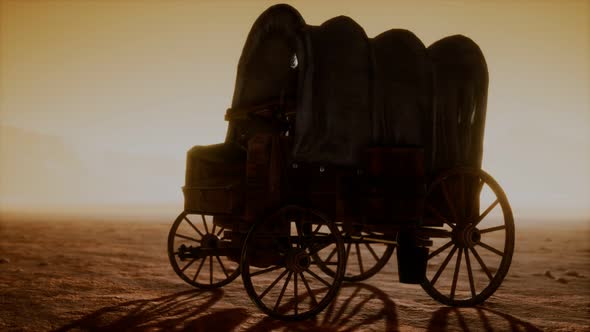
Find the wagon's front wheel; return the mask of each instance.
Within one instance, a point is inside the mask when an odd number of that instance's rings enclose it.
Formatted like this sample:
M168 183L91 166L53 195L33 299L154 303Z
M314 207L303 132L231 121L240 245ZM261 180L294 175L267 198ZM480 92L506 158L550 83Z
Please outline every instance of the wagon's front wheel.
M513 216L509 203L501 187L490 175L479 169L457 168L449 171L438 177L430 187L427 202L427 210L431 217L438 221L446 231L438 232L439 237L433 238L433 245L429 254L426 277L422 284L423 289L434 299L444 304L454 306L471 306L481 303L491 296L501 284L508 271L514 250L515 234Z
M281 209L269 217L254 224L247 236L242 251L241 267L244 286L253 302L264 312L270 316L285 320L297 320L309 318L321 312L336 296L341 284L345 268L344 245L338 229L333 222L317 212L309 209L293 206L289 206ZM332 262L334 273L330 274L324 272L312 258L315 254L334 251Z
M179 277L189 284L197 288L210 289L221 287L231 282L239 276L239 249L235 248L235 257L230 258L232 249L228 240L224 239L224 233L225 229L214 224L211 216L206 216L202 214L190 214L184 211L177 217L170 230L168 238L168 256L173 269Z

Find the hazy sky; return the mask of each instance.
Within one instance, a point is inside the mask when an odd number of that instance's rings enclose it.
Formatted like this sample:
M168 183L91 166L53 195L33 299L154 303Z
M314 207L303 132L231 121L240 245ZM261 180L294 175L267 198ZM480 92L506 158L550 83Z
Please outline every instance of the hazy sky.
M268 1L58 1L1 1L0 34L0 208L67 208L77 205L171 204L174 209L181 209L185 153L192 145L222 142L227 127L222 117L232 98L237 62L249 29L259 14L274 2ZM347 15L356 20L371 37L391 28L404 28L413 31L427 46L439 39L452 34L464 34L476 40L486 56L490 73L489 105L485 139L484 166L504 187L517 215L523 218L548 217L590 217L590 1L313 1L290 1L308 23L317 25L334 16Z

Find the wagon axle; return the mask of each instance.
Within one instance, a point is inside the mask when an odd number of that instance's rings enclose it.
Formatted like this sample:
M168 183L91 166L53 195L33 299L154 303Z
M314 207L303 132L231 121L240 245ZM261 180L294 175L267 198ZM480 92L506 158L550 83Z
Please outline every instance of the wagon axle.
M220 240L214 244L216 246L207 247L203 246L199 247L187 246L183 244L178 249L178 256L181 261L211 257L222 256L230 256L237 257L240 253L240 248L224 247L218 247ZM228 244L230 242L225 242Z
M285 266L291 271L295 273L300 273L306 270L310 267L311 263L311 258L309 254L303 249L293 249L288 252L286 257Z
M476 246L480 242L481 238L481 234L479 230L474 224L469 224L465 226L460 226L455 228L452 233L452 237L457 247L462 248L472 248Z

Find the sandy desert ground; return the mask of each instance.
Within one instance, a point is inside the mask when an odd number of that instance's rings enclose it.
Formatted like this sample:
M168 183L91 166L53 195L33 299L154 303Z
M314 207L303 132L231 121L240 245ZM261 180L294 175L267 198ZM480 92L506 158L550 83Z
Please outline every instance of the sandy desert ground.
M344 284L336 300L320 315L308 321L287 323L267 318L248 298L240 278L221 289L210 291L196 290L179 279L170 267L166 253L166 238L172 221L58 220L4 218L0 223L0 331L122 331L127 330L150 331L396 331L590 331L590 226L589 222L556 226L517 226L516 250L510 272L499 290L483 305L473 308L453 308L441 305L430 298L419 285L399 284L394 257L380 273L365 282Z

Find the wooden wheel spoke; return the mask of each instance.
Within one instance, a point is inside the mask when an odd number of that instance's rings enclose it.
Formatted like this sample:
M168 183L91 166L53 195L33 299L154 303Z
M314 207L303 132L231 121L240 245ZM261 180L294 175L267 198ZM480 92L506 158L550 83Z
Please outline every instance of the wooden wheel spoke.
M299 303L298 294L298 288L297 290L298 284L297 278L298 274L296 273L293 275L294 279L294 294L295 306L294 311L296 316L298 313L298 301Z
M462 256L463 248L459 248L459 249L457 257L453 279L451 288L450 299L453 300L455 295L456 287L460 269L461 258Z
M469 255L469 251L467 250L465 250L465 258L468 275L470 285L470 289L472 296L473 297L477 296L476 295L474 280Z
M312 248L311 246L309 249L309 255L314 255L318 253L320 251L324 249L330 245L334 243L332 242L326 241L326 243L324 243L317 245ZM328 234L325 235L329 236Z
M378 261L379 261L379 257L378 256L374 250L370 245L369 243L365 242L364 244L372 255L375 260Z
M216 257L218 262L227 278L229 278L229 274L227 273L226 269L219 256L217 255Z
M198 259L194 258L189 262L182 268L181 267L181 272L183 272L195 262Z
M318 303L314 293L312 292L310 287L302 272L299 273L299 274L303 282L308 294L309 295L311 300L314 305L317 305Z
M199 243L201 243L201 240L181 234L176 233L175 236L178 237L189 240Z
M337 248L333 248L333 249L326 259L325 262L327 264L331 261L332 257L336 254L337 250Z
M219 237L223 232L225 229L224 227L220 227L220 229L218 233L215 235Z
M452 228L454 229L455 227L455 225L454 225L445 218L442 215L435 207L430 204L427 204L427 208L428 208L430 212L432 212L435 217L438 221L448 225Z
M362 261L361 253L359 244L357 243L355 243L355 247L357 252L357 258L359 266L362 275L364 273L364 269Z
M447 204L450 210L455 223L459 223L457 212L447 187L446 182L443 181L441 186Z
M497 199L478 217L478 218L474 224L474 226L477 226L499 203L499 200Z
M193 280L193 282L195 281L199 274L204 264L206 259L204 257L201 261L201 262L195 273L195 274L192 280Z
M481 230L478 232L481 234L492 232L500 230L506 229L506 227L505 225L501 225L499 226L493 227Z
M348 243L346 249L344 260L346 263L347 264L348 262L350 251L352 243Z
M274 271L279 269L283 267L279 265L278 265L276 266L275 266L258 271L255 272L250 274L251 278L252 277L262 274Z
M478 178L477 182L477 186L476 186L472 196L473 200L473 206L472 214L476 214L476 216L479 212L480 198L483 187L485 185L485 181L484 181L480 178ZM473 215L470 215L469 218L473 218Z
M322 265L335 266L339 264L336 262L313 262L310 264L314 265L318 265L320 266Z
M430 259L436 256L445 250L449 247L453 245L453 241L451 240L444 245L439 248L433 252L428 256L428 259Z
M209 232L208 227L205 216L202 213L201 215L202 221L203 222L207 235Z
M316 235L320 229L320 228L324 225L320 223L316 226L315 230L312 231L312 237L315 233Z
M281 290L281 291L273 309L273 311L277 311L278 308L283 297L289 282L293 273L294 272L290 271Z
M475 249L476 248L470 248L471 251L474 256L488 277L490 281L494 278L493 277L490 271L485 264Z
M480 241L478 244L479 245L484 248L502 257L504 256L504 253L484 243Z
M214 234L216 233L216 225L213 221L212 224L213 222L213 227L211 233Z
M431 283L434 287L434 285L446 267L457 249L457 248L455 245L453 248L447 256L440 267L439 268L437 272L431 281Z
M282 279L289 271L286 268L267 288L262 292L258 298L260 300Z
M316 279L325 284L326 286L331 287L330 283L325 280L309 269L306 269L305 272L307 272L311 275Z
M186 222L202 237L205 235L189 220L186 216L184 217L183 217Z
M210 284L213 284L213 256L209 256L210 272Z

